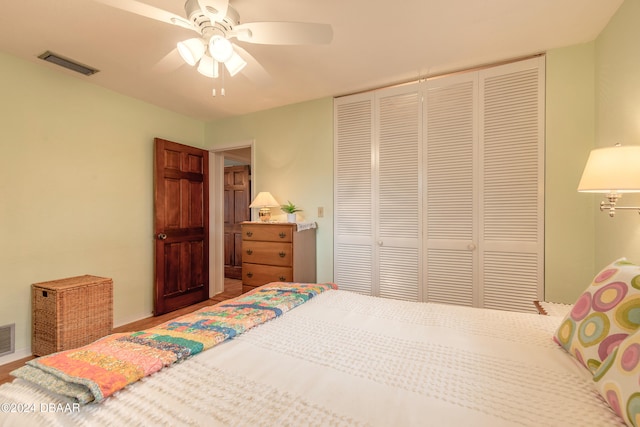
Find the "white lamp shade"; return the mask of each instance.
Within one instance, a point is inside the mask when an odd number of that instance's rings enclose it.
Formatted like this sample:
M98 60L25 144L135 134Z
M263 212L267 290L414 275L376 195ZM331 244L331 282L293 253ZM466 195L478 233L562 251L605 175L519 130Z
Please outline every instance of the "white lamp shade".
M215 78L219 77L218 63L211 57L205 54L200 61L197 70L200 73L210 78Z
M272 207L279 206L279 204L272 195L268 192L259 192L259 193L250 205L251 208L255 208Z
M578 187L578 192L609 193L615 193L640 192L640 146L616 146L592 150L589 156Z
M203 56L206 48L204 40L199 38L192 38L187 40L183 41L177 43L177 47L178 51L185 62L193 67Z
M230 75L230 76L234 76L239 72L247 65L246 61L242 58L234 51L232 55L224 64Z
M223 63L230 59L234 53L233 47L231 43L224 37L217 35L211 37L209 44L209 52L213 58L219 62Z

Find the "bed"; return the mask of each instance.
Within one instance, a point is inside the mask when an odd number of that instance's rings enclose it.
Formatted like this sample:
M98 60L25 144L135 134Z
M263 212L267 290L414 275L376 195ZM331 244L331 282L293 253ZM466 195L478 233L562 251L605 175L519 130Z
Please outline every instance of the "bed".
M625 424L601 396L589 371L552 339L563 317L384 299L329 288L309 298L302 304L209 349L134 382L100 402L80 405L21 378L0 386L0 426L105 426L109 425L198 426L493 426L620 426Z

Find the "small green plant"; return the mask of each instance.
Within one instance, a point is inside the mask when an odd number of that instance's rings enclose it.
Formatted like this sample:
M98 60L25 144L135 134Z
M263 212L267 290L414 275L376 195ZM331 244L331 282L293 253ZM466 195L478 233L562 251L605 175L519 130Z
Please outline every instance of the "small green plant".
M292 213L298 212L303 210L301 209L300 209L294 205L291 201L288 200L288 204L282 205L281 206L281 210L287 213L294 214Z

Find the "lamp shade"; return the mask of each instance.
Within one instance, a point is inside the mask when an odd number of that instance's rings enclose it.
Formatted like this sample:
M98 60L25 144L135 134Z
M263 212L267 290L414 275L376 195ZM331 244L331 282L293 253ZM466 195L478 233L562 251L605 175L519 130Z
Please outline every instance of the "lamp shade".
M217 35L211 37L209 44L209 52L214 59L219 62L223 63L230 59L234 52L231 42L224 37Z
M250 205L251 208L255 208L272 207L279 206L279 204L272 195L268 192L259 192L259 193Z
M230 75L230 76L234 76L239 72L247 65L246 61L242 58L234 51L232 55L224 64Z
M180 55L187 64L193 66L201 59L204 54L206 48L204 40L199 38L193 38L177 43L177 48Z
M578 188L578 192L609 193L623 193L640 192L640 146L618 146L602 148L592 150L590 154L585 167Z
M200 73L208 77L213 78L217 78L219 75L218 67L218 63L211 57L205 54L200 61L197 70Z

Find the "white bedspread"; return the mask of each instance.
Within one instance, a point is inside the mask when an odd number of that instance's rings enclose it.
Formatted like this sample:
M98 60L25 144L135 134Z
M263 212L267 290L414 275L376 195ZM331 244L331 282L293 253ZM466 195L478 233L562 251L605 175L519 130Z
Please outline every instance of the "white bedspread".
M58 412L44 411L65 402L21 380L0 386L0 425L162 426L260 426L517 426L595 426L624 425L600 398L587 371L578 365L550 339L560 319L556 317L430 304L423 304L368 297L343 291L329 291L276 319L186 361L140 381L99 404L76 409L57 406ZM29 413L7 413L9 407L35 410Z

